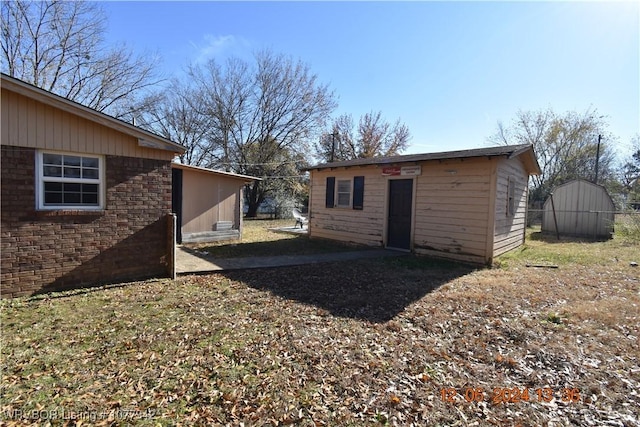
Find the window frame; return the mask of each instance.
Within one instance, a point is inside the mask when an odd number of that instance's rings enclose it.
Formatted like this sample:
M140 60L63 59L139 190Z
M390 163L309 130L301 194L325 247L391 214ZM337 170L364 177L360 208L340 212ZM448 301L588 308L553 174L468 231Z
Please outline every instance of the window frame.
M105 163L104 156L95 154L56 151L50 150L38 150L36 157L36 208L39 210L85 210L90 211L103 210L105 203ZM89 178L55 177L45 176L44 171L45 164L44 159L45 155L60 155L64 164L64 156L98 159L98 179ZM55 183L82 184L96 184L98 187L98 202L96 205L79 203L75 204L45 204L45 184L53 182ZM83 166L80 166L81 171Z
M336 186L335 195L336 193L335 202L335 206L338 208L350 208L352 201L352 179L336 179ZM347 198L347 203L345 204L340 202L340 197L342 194L343 198L346 194ZM347 191L340 191L340 183L344 183L343 184Z

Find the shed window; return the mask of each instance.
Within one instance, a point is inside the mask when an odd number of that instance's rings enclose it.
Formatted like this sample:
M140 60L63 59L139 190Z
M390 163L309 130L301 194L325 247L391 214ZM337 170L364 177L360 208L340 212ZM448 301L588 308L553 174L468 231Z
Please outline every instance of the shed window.
M326 208L332 208L337 207L346 208L351 207L355 210L363 210L364 194L364 176L356 176L351 180L338 180L334 177L326 177L326 197L325 204Z
M515 216L516 209L515 190L516 181L513 177L509 177L508 183L507 194L507 207L506 212L507 216Z
M351 197L351 180L337 180L337 207L350 207Z
M103 158L99 156L46 152L38 152L37 159L37 170L38 176L37 187L37 203L38 209L101 209L103 205Z

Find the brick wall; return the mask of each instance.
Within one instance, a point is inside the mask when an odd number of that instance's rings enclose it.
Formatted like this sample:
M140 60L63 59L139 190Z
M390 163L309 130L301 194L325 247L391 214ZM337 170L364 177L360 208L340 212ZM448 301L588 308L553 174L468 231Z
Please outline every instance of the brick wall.
M112 283L154 277L166 277L169 259L167 216L171 213L171 170L169 161L113 156L105 156L106 184L106 208L102 211L37 211L35 201L35 150L21 147L2 146L1 169L1 272L0 294L4 297L22 296L106 283Z

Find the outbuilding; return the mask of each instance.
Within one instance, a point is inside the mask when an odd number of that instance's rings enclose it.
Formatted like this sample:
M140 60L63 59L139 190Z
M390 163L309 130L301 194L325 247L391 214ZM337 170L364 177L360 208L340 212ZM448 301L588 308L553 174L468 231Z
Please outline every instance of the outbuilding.
M177 217L178 228L177 233L177 243L208 242L226 240L240 239L242 234L243 186L260 178L176 163L172 163L172 186L173 190L172 201L173 210Z
M495 257L519 246L524 242L527 210L528 182L529 175L541 173L531 145L513 145L469 150L359 159L321 164L309 168L311 184L309 218L309 236L401 250L475 263L491 264Z
M582 179L577 179L565 183L556 187L544 203L543 210L542 232L593 239L610 239L614 233L615 205L606 188Z
M4 297L23 296L97 284L119 282L154 277L167 277L173 274L174 235L171 208L171 163L175 156L185 151L182 146L159 136L6 75L1 75L1 253L0 294Z

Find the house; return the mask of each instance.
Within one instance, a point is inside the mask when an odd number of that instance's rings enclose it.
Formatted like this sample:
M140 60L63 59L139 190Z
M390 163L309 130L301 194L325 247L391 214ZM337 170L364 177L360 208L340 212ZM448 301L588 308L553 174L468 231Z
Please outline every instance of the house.
M182 146L139 128L3 74L1 78L1 283L0 292L3 297L23 296L90 285L172 275L173 233L173 216L171 212L171 163L174 157L184 151Z
M202 242L236 239L241 239L242 229L243 196L242 191L244 185L260 179L253 177L232 173L173 163L172 168L173 193L172 198L173 211L177 217L179 226L177 236L178 243Z
M580 179L576 179L563 184L554 189L549 198L545 201L543 209L542 232L569 236L584 237L592 239L611 239L614 231L615 213L615 205L605 187Z
M528 185L529 175L541 173L531 145L517 145L459 151L359 159L322 164L308 168L311 175L309 234L310 238L323 238L402 250L474 263L491 264L495 257L523 244L526 224Z

